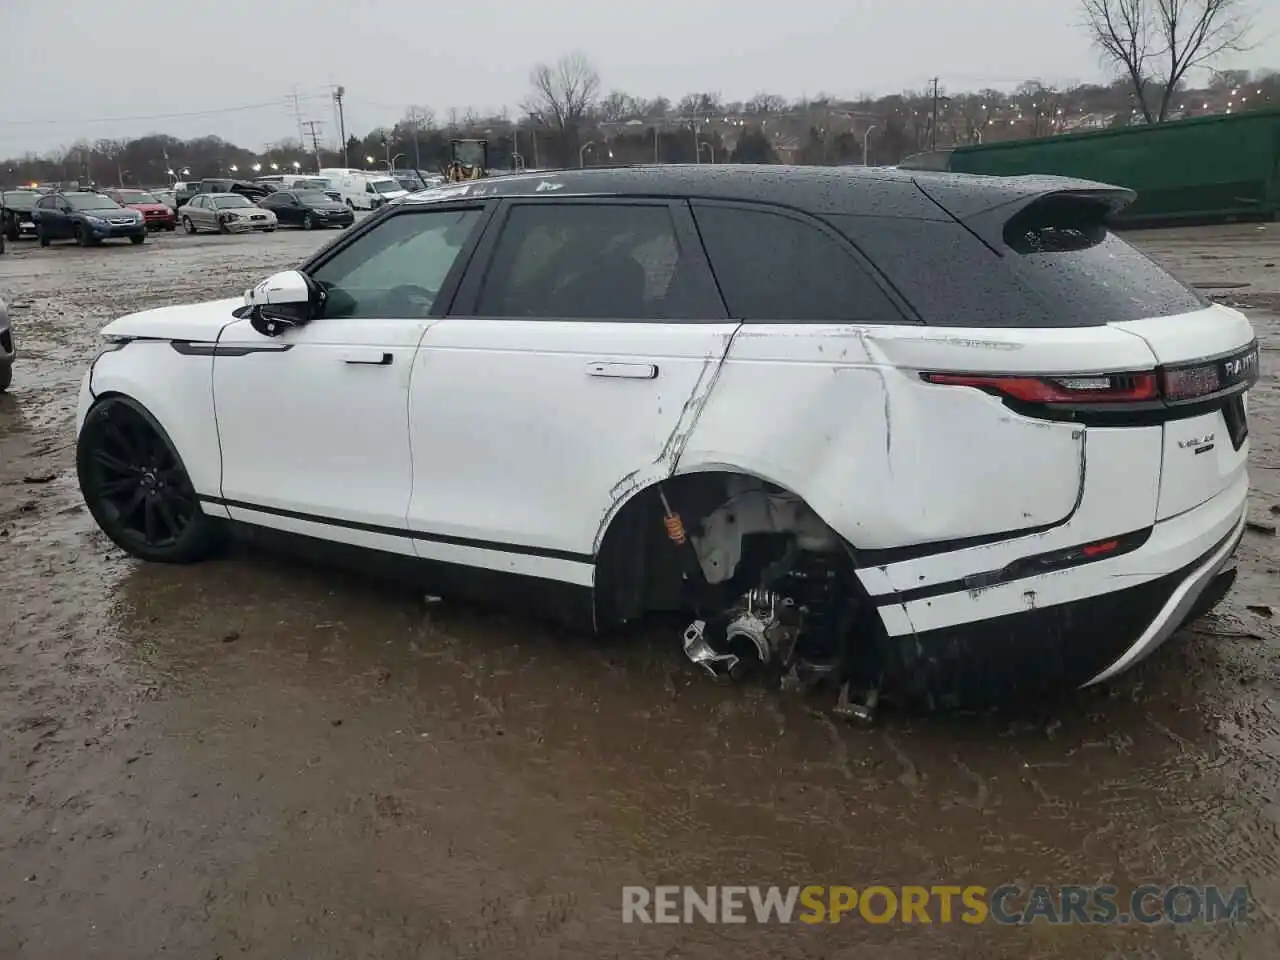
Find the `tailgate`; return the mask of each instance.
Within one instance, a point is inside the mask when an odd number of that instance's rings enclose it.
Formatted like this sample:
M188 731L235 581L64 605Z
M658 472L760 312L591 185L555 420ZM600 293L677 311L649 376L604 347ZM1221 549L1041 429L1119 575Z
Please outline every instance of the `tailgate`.
M1247 406L1244 392L1257 379L1259 367L1258 349L1250 322L1239 311L1216 305L1191 313L1110 324L1147 342L1160 366L1162 383L1171 414L1164 424L1163 450L1157 520L1164 520L1201 505L1229 487L1247 470L1248 442Z

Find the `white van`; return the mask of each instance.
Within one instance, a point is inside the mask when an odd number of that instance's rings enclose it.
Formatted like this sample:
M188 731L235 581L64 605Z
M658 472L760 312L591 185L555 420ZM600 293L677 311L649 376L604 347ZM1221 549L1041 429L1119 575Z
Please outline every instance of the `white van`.
M319 170L319 176L329 180L333 190L341 195L342 202L353 209L375 209L392 200L409 194L396 179L382 173L345 169L326 169Z

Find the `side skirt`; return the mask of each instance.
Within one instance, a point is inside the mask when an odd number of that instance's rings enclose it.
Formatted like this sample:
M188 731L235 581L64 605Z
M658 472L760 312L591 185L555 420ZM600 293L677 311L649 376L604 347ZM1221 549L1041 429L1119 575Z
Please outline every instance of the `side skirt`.
M243 522L223 520L227 530L239 541L321 565L345 568L375 579L389 581L443 597L466 599L514 613L526 613L562 624L575 631L594 633L593 590L589 587L507 572L403 555Z

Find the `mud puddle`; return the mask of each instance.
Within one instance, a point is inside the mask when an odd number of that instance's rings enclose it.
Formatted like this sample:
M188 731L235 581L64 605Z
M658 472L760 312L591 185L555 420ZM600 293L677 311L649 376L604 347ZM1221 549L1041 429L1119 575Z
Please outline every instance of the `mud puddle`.
M98 534L78 502L71 441L76 386L107 318L140 307L235 294L271 270L292 265L324 237L282 232L269 237L159 238L141 248L39 251L21 244L0 260L0 293L12 304L23 355L12 395L0 398L0 831L0 956L31 957L724 957L1106 957L1270 957L1280 933L1280 656L1280 540L1252 530L1242 546L1240 583L1225 605L1120 683L1026 715L933 720L890 714L870 732L837 724L805 704L757 688L719 689L704 682L681 657L676 636L658 632L593 641L251 552L190 569L128 562ZM760 884L1138 885L1144 883L1249 884L1252 908L1246 925L1007 927L951 925L631 926L620 923L621 886ZM1258 312L1265 378L1251 400L1255 520L1275 524L1280 495L1278 318ZM1142 236L1200 269L1191 240Z

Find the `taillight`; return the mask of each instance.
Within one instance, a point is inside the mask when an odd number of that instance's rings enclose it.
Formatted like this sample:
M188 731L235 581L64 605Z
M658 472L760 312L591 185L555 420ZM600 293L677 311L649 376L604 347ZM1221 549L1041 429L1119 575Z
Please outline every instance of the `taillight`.
M1156 409L1200 403L1234 395L1250 388L1259 379L1259 347L1255 341L1227 356L1162 367L1151 371L1104 374L1032 376L926 372L920 374L929 383L977 388L1016 402L1076 408L1085 405L1139 405L1154 404Z
M1099 375L1035 377L941 373L922 373L922 378L928 383L972 387L1003 395L1014 400L1030 403L1063 403L1067 404L1145 402L1158 400L1160 396L1156 372Z

